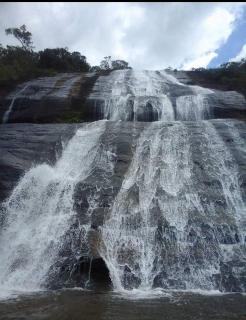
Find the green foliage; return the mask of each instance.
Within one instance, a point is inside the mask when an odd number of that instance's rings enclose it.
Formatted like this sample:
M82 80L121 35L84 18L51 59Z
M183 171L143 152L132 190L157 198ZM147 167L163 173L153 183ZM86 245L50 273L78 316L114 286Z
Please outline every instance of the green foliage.
M86 57L79 52L69 52L68 48L48 48L38 52L33 52L32 40L32 36L31 32L27 31L26 26L24 24L19 28L9 28L5 29L6 35L13 35L21 44L21 46L7 46L5 49L0 43L0 86L5 87L9 89L19 83L39 76L52 75L58 72L83 72L94 71L102 74L110 72L112 70L129 68L128 63L123 60L111 60L111 56L104 57L99 66L95 66L91 67L86 60Z
M89 65L86 61L86 57L82 55L78 52L74 52L70 53L67 48L58 48L54 49L46 49L42 51L39 52L39 59L38 66L41 68L51 68L59 72L85 72L89 71L90 66Z
M102 69L98 66L93 66L90 68L90 72L100 72L101 70Z
M86 57L77 52L70 53L66 48L46 49L39 52L30 51L18 46L8 46L5 48L0 45L0 86L6 86L4 87L12 86L20 82L32 79L39 76L52 75L58 72L88 72L90 67L86 61Z
M103 70L110 70L112 65L111 56L107 56L101 61L100 66L100 68Z
M26 30L26 26L24 25L23 25L19 28L9 28L5 29L6 36L7 35L13 35L21 44L24 50L32 50L32 43L31 39L32 35L29 31Z
M242 93L246 96L246 59L242 59L241 61L237 62L228 62L221 65L217 68L211 69L207 69L201 68L195 69L191 72L191 76L196 74L198 75L197 80L202 79L203 83L207 83L214 86L219 89L230 90L235 90Z
M57 123L81 123L81 122L84 117L84 113L82 109L81 111L81 105L79 111L73 111L71 110L70 112L62 114L54 121Z
M131 69L131 67L129 67L128 62L127 62L123 60L115 60L113 61L112 62L112 69L114 70L127 69Z
M107 56L100 62L100 66L95 66L91 67L90 71L94 71L98 72L115 70L132 69L126 61L122 60L111 60L111 56Z
M7 86L14 84L39 75L40 73L37 67L35 62L38 56L33 52L20 47L11 46L7 46L7 48L3 48L1 45L0 50L0 85Z

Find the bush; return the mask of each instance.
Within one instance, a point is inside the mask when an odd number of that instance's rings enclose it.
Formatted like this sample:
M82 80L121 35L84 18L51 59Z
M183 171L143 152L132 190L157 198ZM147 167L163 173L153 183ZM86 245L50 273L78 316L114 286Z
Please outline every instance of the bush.
M200 76L199 78L208 83L222 89L229 90L234 90L238 91L242 93L246 96L246 60L242 59L241 61L237 62L228 62L221 65L220 67L212 69L205 69L201 68L195 69L190 72L192 76L192 72Z
M86 60L86 57L77 52L70 53L66 48L46 49L42 51L38 52L31 51L17 46L8 46L4 49L0 44L0 86L12 86L24 81L40 76L52 75L58 72L85 72L89 71L90 67Z
M38 66L41 68L51 68L59 72L85 72L89 71L90 67L88 63L86 61L86 57L81 55L79 52L74 52L70 53L67 48L58 48L54 49L46 49L42 51L39 52L39 59Z

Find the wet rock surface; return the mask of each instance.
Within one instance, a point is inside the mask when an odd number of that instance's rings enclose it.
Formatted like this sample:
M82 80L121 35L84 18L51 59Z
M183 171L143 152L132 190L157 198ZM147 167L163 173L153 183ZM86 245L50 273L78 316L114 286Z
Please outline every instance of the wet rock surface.
M24 173L32 167L44 162L53 165L61 154L63 147L74 134L78 125L61 124L53 125L21 124L7 124L3 125L0 125L0 168L0 197L1 201L8 196L10 192Z
M142 242L149 235L149 245L154 241L154 248L146 247L147 251L152 248L155 257L151 268L152 286L175 289L188 289L194 287L224 291L246 291L245 270L246 253L245 232L246 223L245 212L235 211L241 200L233 199L240 191L242 199L245 199L246 157L246 126L244 122L233 120L213 120L211 121L178 123L172 122L159 122L155 124L148 124L141 122L105 121L105 129L100 137L96 159L88 176L76 185L73 196L75 214L72 218L69 229L60 241L61 245L55 264L51 266L45 285L51 288L85 286L91 274L92 283L102 282L110 284L110 280L104 258L109 258L110 242L113 248L119 246L116 257L120 267L122 285L128 289L140 287L143 281L142 268L137 245L132 247L126 241L125 248L118 244L126 231L131 236L137 235ZM62 148L74 134L77 128L82 128L87 124L73 125L58 125L9 124L0 126L0 149L1 201L9 194L25 171L35 164L46 162L53 165L61 154ZM153 181L144 197L150 197L147 205L150 233L143 237L144 215L140 202L145 200L143 196L144 175L149 175L145 169L149 161L153 162ZM173 164L166 151L169 135L173 137L175 132L179 134L169 147L180 152L176 155L177 167L173 166L172 175L165 178L167 168ZM114 226L112 219L117 212L120 218ZM139 141L142 152L136 159L136 151L139 147ZM177 189L176 194L171 190L172 182ZM130 187L130 177L135 178L135 183ZM229 180L238 178L239 186ZM231 198L227 198L226 190L231 190ZM117 234L117 230L120 226L121 233ZM114 233L115 237L106 239ZM133 163L137 164L133 172ZM225 174L228 169L231 176ZM157 136L162 142L157 143ZM164 184L160 183L165 177ZM170 212L170 208L177 210Z
M168 121L171 120L181 120L181 121L224 118L231 118L246 119L246 102L243 95L234 91L223 91L216 88L214 89L200 87L197 83L190 78L189 73L184 71L170 72L162 70L158 71L115 70L106 76L100 76L95 83L90 93L87 98L88 119L93 120L106 119L128 121L143 121L150 122L160 120Z
M65 73L50 77L44 77L21 84L10 94L0 102L0 118L6 122L21 123L27 122L34 123L88 122L103 119L130 121L141 121L150 122L160 120L194 120L224 118L246 119L246 100L240 93L233 91L224 91L211 85L213 89L208 89L197 86L200 82L193 79L189 72L181 71L174 72L156 71L117 70L112 72L107 71L100 75L96 73ZM11 111L6 117L7 110ZM209 83L205 86L209 88Z
M80 122L84 116L85 110L84 104L87 95L96 80L98 76L94 73L62 73L55 76L38 78L24 83L20 85L1 102L0 107L0 118L4 119L9 108L11 107L11 110L6 120L9 123L41 123ZM14 99L13 107L10 106Z

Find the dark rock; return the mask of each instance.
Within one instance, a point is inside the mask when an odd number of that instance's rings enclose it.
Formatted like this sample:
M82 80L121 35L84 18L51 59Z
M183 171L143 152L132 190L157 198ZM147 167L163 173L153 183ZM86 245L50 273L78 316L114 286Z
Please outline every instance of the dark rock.
M0 125L0 155L1 153L0 162L0 202L9 195L16 183L24 173L24 172L32 167L41 163L46 163L53 165L61 154L62 148L62 144L67 142L73 135L76 129L77 125L66 125L62 124L52 125L43 125L23 124L17 125L10 124L6 125Z
M9 115L8 122L17 123L55 123L91 121L95 121L103 119L111 120L111 114L107 114L108 104L116 108L118 101L118 95L111 97L113 83L120 81L123 87L124 84L134 82L134 72L131 70L121 70L124 76L124 80L116 80L115 75L120 71L118 70L111 72L105 70L105 74L100 76L96 73L62 73L52 77L47 77L35 79L22 84L2 101L0 101L0 118L2 119L9 107L13 98L15 97L14 105ZM166 112L165 104L158 96L138 95L132 89L132 85L125 85L125 91L123 95L126 100L119 108L124 108L126 112L114 120L135 121L141 121L150 122L160 120L160 115L163 108ZM217 119L226 118L246 119L246 102L242 95L234 91L223 91L215 88L212 93L206 94L205 100L209 110L205 110L204 117L207 119L213 118ZM187 110L179 110L177 106L177 99L181 97L194 96L194 88L190 86L191 81L189 72L177 72L173 75L184 84L168 81L161 72L156 71L155 76L159 76L160 88L161 94L166 95L172 104L172 113L176 120L196 120L195 112L192 107L187 119ZM193 81L193 84L199 84L199 77ZM18 94L22 88L26 88L22 93ZM205 87L209 87L209 83L205 83ZM170 107L168 103L167 109L170 111ZM214 87L212 83L210 87Z
M70 288L75 286L78 287L94 289L98 289L102 288L103 290L107 289L111 289L112 285L108 268L102 258L93 259L86 257L81 257L77 260L73 259L67 259L61 263L56 263L52 268L49 273L46 283L46 287L54 290L59 289L65 287ZM59 270L59 274L57 276L57 270Z
M87 96L98 76L98 74L92 73L62 73L55 76L35 79L22 84L6 98L0 109L0 118L2 119L4 114L8 109L14 96L17 94L11 113L10 111L8 122L11 123L50 123L73 122L81 122L82 119L86 120L86 112L85 101ZM18 97L18 91L25 87L27 88Z
M176 194L167 193L164 183L154 190L148 213L148 220L153 228L154 250L159 253L154 257L153 268L154 275L153 287L184 289L186 280L196 287L206 288L206 284L196 282L196 274L209 271L212 265L219 273L211 276L214 286L222 291L245 291L245 260L242 255L245 244L245 240L224 194L221 183L219 183L217 161L210 160L214 155L208 152L208 142L204 137L204 128L203 123L186 122L186 127L191 160L201 163L204 169L202 173L198 165L190 166L190 180L186 184L186 178L181 181L183 184L178 185ZM88 285L88 269L94 270L91 283L96 283L96 277L102 275L108 279L105 264L100 256L101 236L101 228L110 217L115 199L122 190L122 183L133 158L137 142L145 127L145 123L119 122L106 121L105 130L100 138L99 156L93 163L93 169L84 180L78 182L73 195L75 213L70 222L69 229L61 240L56 262L51 267L47 277L46 286L54 288ZM7 124L0 126L0 166L1 198L4 199L9 194L20 178L33 164L39 164L45 161L52 165L62 153L62 141L66 143L76 130L76 125L59 125ZM229 137L228 125L236 125L236 132L241 138L227 141L227 147L235 162L240 177L246 176L246 154L243 147L245 140L245 123L233 120L215 120L207 122L213 125L224 141ZM119 265L125 266L122 285L130 289L139 287L141 283L139 266L136 260L136 249L123 244L117 252ZM141 186L139 182L134 184L125 192L128 208L125 218L134 232L140 227L144 217L139 209L139 191ZM170 127L168 122L152 124L153 133L162 128L164 134L176 126ZM177 204L177 200L181 203L176 212L177 216L167 215L169 206ZM222 251L235 247L230 261L226 261ZM112 168L108 169L108 164L104 149L108 152ZM189 196L195 204L186 208ZM145 148L145 156L150 157L150 146ZM2 224L4 220L4 209L1 213ZM176 184L180 182L178 177ZM191 197L195 194L197 198Z
M135 275L127 265L125 265L124 270L124 275L122 280L123 284L122 282L123 287L129 290L139 287L141 283L141 279Z

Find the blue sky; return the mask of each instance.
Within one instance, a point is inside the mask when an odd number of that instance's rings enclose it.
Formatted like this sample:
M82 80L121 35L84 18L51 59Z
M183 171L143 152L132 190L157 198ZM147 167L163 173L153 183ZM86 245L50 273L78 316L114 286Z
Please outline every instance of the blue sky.
M207 67L210 68L216 67L220 65L225 62L227 62L232 58L236 57L240 52L242 48L246 42L246 8L243 8L243 10L242 14L235 24L235 29L234 29L224 45L223 45L215 52L219 55L217 57L213 58L210 62Z

